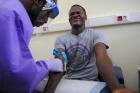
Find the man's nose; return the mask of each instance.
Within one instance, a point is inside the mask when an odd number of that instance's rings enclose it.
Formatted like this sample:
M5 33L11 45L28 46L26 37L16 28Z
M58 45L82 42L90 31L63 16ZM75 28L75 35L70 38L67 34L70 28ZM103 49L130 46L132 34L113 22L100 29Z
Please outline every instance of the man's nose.
M74 13L73 16L78 16L78 14L76 13Z

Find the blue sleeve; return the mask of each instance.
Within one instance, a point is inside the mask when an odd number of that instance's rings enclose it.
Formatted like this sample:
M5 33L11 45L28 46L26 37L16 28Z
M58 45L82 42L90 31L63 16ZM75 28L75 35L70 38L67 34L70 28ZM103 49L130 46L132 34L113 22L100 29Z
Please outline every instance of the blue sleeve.
M7 11L3 10L0 8L1 13L0 14L0 55L0 90L6 92L6 93L10 93L11 91L14 93L30 93L35 87L44 77L48 75L48 68L46 63L44 62L46 61L39 61L35 63L31 54L29 48L23 35L21 24L20 24L22 20L17 16L16 16L15 12L11 11Z

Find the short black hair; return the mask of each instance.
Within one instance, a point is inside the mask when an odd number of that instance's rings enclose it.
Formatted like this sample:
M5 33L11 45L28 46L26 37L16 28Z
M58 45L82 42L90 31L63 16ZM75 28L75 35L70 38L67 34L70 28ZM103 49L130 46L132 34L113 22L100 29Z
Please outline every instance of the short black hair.
M70 11L73 7L77 6L82 8L85 14L85 15L87 19L87 16L86 11L84 7L78 4L75 4L71 6Z

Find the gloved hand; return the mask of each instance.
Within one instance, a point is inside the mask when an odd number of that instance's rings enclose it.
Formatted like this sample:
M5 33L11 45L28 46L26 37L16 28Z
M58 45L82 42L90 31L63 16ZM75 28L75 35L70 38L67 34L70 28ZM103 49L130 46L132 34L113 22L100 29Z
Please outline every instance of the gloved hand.
M49 71L54 72L63 72L63 64L61 60L57 58L53 58L48 60L47 59L47 63Z

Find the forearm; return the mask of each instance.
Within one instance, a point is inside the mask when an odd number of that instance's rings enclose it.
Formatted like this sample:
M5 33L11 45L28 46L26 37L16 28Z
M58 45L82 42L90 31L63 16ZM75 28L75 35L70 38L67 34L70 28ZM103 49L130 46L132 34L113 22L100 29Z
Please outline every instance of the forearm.
M63 75L63 72L52 72L49 74L49 78L47 84L43 93L54 93L57 86Z
M112 92L114 89L118 89L121 88L119 83L116 77L115 76L114 72L113 71L113 67L111 63L108 61L111 61L107 58L103 58L105 59L101 61L102 60L97 60L101 62L97 62L97 65L99 72L103 78L106 82L108 86L111 90Z
M57 86L63 76L63 73L65 72L50 72L49 74L49 78L47 84L43 93L54 93ZM64 65L63 58L61 55L57 55L57 56L54 57L57 58L58 58L62 60L63 65L63 69L64 69Z
M50 72L49 77L47 84L43 93L54 93L57 86L63 76L64 72ZM57 50L53 50L53 55L54 53L55 58L59 58L62 62L63 66L63 71L64 69L64 60L63 55L59 54L58 51L62 51L64 50L60 48ZM57 55L57 53L58 53L58 54Z

